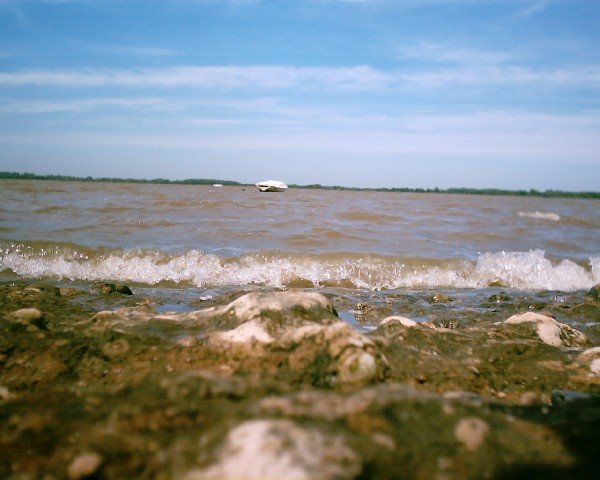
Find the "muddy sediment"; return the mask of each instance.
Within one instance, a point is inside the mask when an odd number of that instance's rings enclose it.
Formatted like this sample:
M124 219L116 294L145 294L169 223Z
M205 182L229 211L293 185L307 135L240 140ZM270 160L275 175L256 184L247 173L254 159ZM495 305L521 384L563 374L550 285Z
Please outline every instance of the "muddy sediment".
M340 288L268 290L254 288L208 296L183 294L119 285L10 284L0 285L0 478L187 478L323 478L567 478L596 476L596 455L600 444L600 302L596 291L568 293L546 292L535 294L493 288L470 293L413 291L359 292Z

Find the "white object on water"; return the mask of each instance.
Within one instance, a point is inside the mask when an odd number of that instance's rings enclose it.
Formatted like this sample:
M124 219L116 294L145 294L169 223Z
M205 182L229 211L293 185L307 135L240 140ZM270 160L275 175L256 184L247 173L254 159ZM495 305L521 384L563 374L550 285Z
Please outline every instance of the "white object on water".
M218 187L216 188L223 187L223 184L216 183L212 185L214 186L212 187Z
M281 192L288 188L286 184L280 181L270 180L259 182L254 185L262 192Z

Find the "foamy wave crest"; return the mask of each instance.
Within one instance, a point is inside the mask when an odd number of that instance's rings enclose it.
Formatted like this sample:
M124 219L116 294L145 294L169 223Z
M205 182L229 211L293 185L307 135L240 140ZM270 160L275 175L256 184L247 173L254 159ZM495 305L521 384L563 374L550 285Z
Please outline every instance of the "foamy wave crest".
M589 270L569 260L562 260L555 264L545 257L545 252L541 250L533 250L526 252L511 252L487 253L480 256L476 265L474 275L478 284L488 284L492 282L498 282L513 288L529 290L555 290L572 291L582 289L589 289L600 281L600 257L591 257Z
M341 254L302 255L277 252L256 252L237 257L226 258L193 250L178 254L149 250L118 250L82 252L71 248L58 248L44 249L12 244L8 246L0 246L0 269L9 269L20 276L28 278L55 278L75 280L132 282L153 285L165 281L201 287L216 286L238 286L258 284L274 287L295 284L299 281L317 286L338 285L367 289L426 288L448 287L455 288L482 288L495 281L512 288L528 290L559 290L568 291L589 288L600 281L600 257L591 258L589 269L568 260L552 263L543 251L486 253L481 255L476 263L464 260L450 260L386 257L373 255Z
M534 212L520 211L516 213L521 217L531 218L544 220L557 221L561 220L561 218L558 214L550 212L544 212L536 211Z

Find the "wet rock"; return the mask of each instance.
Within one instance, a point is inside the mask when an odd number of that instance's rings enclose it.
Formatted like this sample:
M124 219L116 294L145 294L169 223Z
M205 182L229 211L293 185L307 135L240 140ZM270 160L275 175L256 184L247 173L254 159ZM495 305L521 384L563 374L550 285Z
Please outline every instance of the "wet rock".
M171 320L192 322L197 325L205 325L210 329L216 326L222 328L215 331L209 331L205 334L206 342L213 346L225 349L239 356L268 358L283 351L288 352L284 359L276 359L277 363L293 370L297 374L314 378L331 386L339 384L364 383L383 379L388 366L385 358L378 350L374 342L356 331L338 318L335 310L327 298L320 294L312 292L288 292L253 293L247 294L222 307L213 307L195 312L156 317Z
M77 288L67 287L59 288L60 296L67 297L71 297L83 294L85 292L82 290Z
M600 347L595 347L586 350L579 355L578 359L581 364L588 366L592 373L596 375L600 375Z
M454 432L457 441L463 444L467 451L474 451L479 449L485 441L490 429L488 424L480 418L476 417L467 417L460 420L456 425Z
M231 430L227 435L218 455L216 462L204 469L193 470L184 475L184 480L229 479L310 479L337 479L354 478L360 471L360 461L358 456L346 443L343 437L325 434L315 428L302 427L290 420L257 419L244 422Z
M489 302L495 303L499 303L506 302L511 300L511 297L505 292L499 292L497 293L492 295L486 300Z
M231 330L214 332L210 337L211 343L219 344L226 343L243 344L255 342L264 343L272 343L275 339L264 329L266 328L254 319Z
M448 303L452 301L451 297L445 294L441 293L436 293L431 296L429 300L433 303Z
M594 299L595 300L600 300L600 284L596 284L598 285L593 286L587 293L586 295Z
M51 285L30 285L32 286L25 287L23 291L26 292L32 292L40 294L45 294L53 296L60 297L61 295L60 289L58 287Z
M91 452L82 454L73 459L73 460L69 465L67 471L68 478L71 480L78 480L92 477L99 469L102 463L102 457L96 453Z
M125 295L132 295L132 291L128 286L120 284L106 283L98 283L93 285L92 289L100 292L105 295L109 295L113 293L119 293Z
M384 318L380 323L379 327L392 324L400 324L406 327L414 327L418 325L417 321L401 316L392 316Z
M282 335L279 340L268 347L272 350L281 349L290 352L288 356L288 365L295 371L308 373L321 379L324 386L327 382L331 387L337 384L357 384L383 380L387 374L388 366L387 359L381 354L373 341L367 337L357 332L344 322L337 322L331 325L308 325L298 328L290 329Z
M590 345L587 337L582 333L568 325L560 323L548 316L533 312L527 312L522 314L514 315L503 322L506 325L531 324L534 326L535 333L541 341L549 345L560 347L578 347Z
M46 329L46 322L42 313L39 309L31 307L32 308L23 308L12 312L8 314L6 318L11 321L25 325L31 325L36 327L39 329Z

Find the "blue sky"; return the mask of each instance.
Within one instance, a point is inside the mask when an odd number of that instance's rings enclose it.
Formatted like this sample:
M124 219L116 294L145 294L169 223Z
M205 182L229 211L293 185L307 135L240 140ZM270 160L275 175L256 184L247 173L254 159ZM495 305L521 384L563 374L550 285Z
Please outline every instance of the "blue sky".
M384 187L494 187L600 191L600 0L168 0L160 1L74 0L0 0L0 170L115 177L218 178L252 182L272 177L289 183Z

